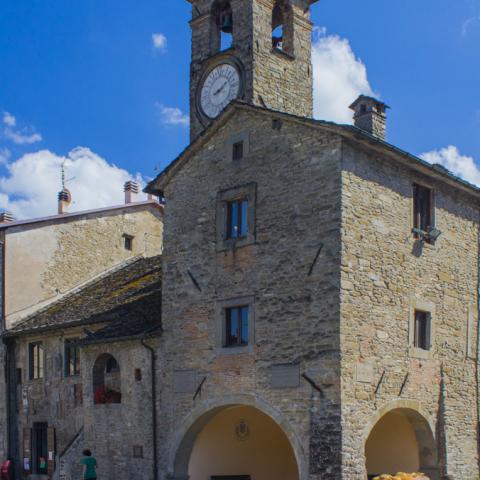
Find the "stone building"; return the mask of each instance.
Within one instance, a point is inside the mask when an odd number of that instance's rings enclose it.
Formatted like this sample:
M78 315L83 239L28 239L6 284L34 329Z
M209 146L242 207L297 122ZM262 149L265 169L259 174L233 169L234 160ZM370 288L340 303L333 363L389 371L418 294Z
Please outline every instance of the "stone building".
M432 166L386 142L386 104L362 95L353 105L355 127L311 119L310 8L314 1L233 0L229 1L192 0L193 31L191 85L192 144L147 187L148 192L165 196L161 360L163 372L159 379L161 421L159 459L161 478L202 480L213 479L351 480L400 471L423 471L432 478L478 478L478 381L477 377L478 301L479 190L439 167ZM232 35L232 45L222 51L223 36ZM274 35L280 22L283 39Z
M83 319L93 297L92 283L97 291L118 288L118 275L124 280L132 268L136 273L134 289L147 288L139 280L148 273L148 262L140 260L152 258L157 259L162 250L162 206L156 200L138 201L134 198L139 186L129 181L125 186L125 204L101 209L71 213L66 212L68 202L59 194L59 215L36 219L17 221L10 215L2 213L0 226L2 303L2 327L5 349L1 348L1 379L7 387L0 390L0 447L1 459L9 455L15 458L19 476L39 471L38 456L34 457L32 440L37 431L40 442L46 434L51 444L55 439L54 460L46 463L44 470L52 471L57 464L56 459L84 422L81 406L83 402L83 378L76 374L69 375L62 360L67 351L64 339L80 338L86 334L77 324L94 323L91 331L113 318L107 317L96 323L92 321L93 314ZM84 298L81 311L70 308L67 321L59 321L56 314L76 297ZM131 307L132 300L146 302L128 286L129 298L120 295L115 301L122 300L123 308ZM30 361L35 354L41 362L42 378L36 378ZM49 325L44 329L30 331L28 326L40 316ZM39 342L44 344L30 350L30 346ZM160 277L159 268L155 269L155 278ZM137 318L138 328L145 324ZM112 309L111 314L117 315L117 309ZM80 295L85 291L89 292L87 297ZM28 331L36 337L26 337ZM148 378L149 367L143 375ZM25 470L25 459L29 466Z
M315 0L192 0L191 145L146 187L147 192L164 198L162 258L149 259L157 264L154 277L144 265L138 275L152 283L152 292L132 305L122 287L102 276L79 291L84 307L73 315L81 324L69 325L71 307L68 298L30 316L6 335L18 339L17 368L25 364L25 353L35 341L34 324L56 325L40 334L51 350L51 375L38 385L28 385L31 401L19 414L18 428L29 428L28 421L58 422L58 436L67 447L53 451L55 476L73 470L82 444L98 451L102 479L195 480L356 480L399 471L423 471L433 480L447 478L476 480L479 474L478 327L479 190L440 167L430 165L386 142L387 105L364 95L352 104L355 126L312 119L311 8ZM75 406L75 388L53 366L66 338L73 338L81 353L82 405ZM96 315L88 314L102 304L88 298L99 287L109 299L120 289L119 307L125 315L111 315L111 304ZM54 386L41 410L37 399L47 381ZM67 401L76 413L64 421L59 413ZM136 281L127 282L133 292L141 291ZM23 385L14 387L23 402Z

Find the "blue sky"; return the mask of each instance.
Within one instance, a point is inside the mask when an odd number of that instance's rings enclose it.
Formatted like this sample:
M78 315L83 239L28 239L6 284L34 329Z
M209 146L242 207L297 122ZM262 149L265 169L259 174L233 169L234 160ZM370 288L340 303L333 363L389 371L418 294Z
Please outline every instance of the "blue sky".
M12 210L18 218L55 213L55 196L60 187L59 164L66 159L67 177L74 177L70 186L75 200L74 209L88 208L121 201L121 183L132 176L152 177L188 144L187 112L190 51L190 5L184 0L114 0L0 0L0 208ZM480 0L322 0L313 7L312 19L317 27L314 37L316 116L327 120L348 121L351 116L346 107L360 93L377 94L393 108L389 113L389 141L415 154L428 154L425 158L442 163L471 181L480 183L480 174L474 161L480 161Z

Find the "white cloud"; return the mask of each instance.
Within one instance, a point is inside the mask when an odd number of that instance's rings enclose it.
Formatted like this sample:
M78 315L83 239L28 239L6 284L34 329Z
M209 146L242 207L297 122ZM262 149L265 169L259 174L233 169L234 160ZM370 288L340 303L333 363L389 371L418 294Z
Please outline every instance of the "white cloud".
M10 127L14 127L16 124L16 118L8 112L4 112L3 117L3 123L8 126Z
M162 123L169 125L174 125L189 126L189 116L180 109L176 107L167 107L156 102L156 106L159 112Z
M3 114L2 121L5 126L2 133L5 138L10 141L18 145L32 144L38 142L42 140L42 136L31 128L25 128L20 130L15 128L17 124L16 117L9 113L5 111Z
M165 53L167 46L167 38L164 34L160 33L153 33L152 36L152 42L153 48L157 51L161 53Z
M139 174L134 177L128 172L108 162L87 148L77 147L64 157L55 154L47 150L42 150L24 155L15 161L11 161L7 166L7 175L0 178L0 209L11 211L17 219L33 218L57 213L57 195L61 188L61 164L65 161L66 176L68 181L67 186L71 192L73 201L69 211L77 211L121 204L124 202L123 184L129 180L135 180L143 184L142 180Z
M368 80L366 67L361 60L356 57L348 40L335 35L326 35L326 28L317 28L315 32L316 36L312 46L312 56L314 79L314 117L341 123L353 123L353 112L348 108L361 94L376 96L371 87Z
M42 141L42 136L38 133L30 133L15 131L9 128L5 128L3 133L6 138L14 143L18 145L31 144Z
M1 149L0 147L0 165L7 165L11 155L11 152L7 149L5 148Z
M420 157L431 164L440 164L456 175L473 184L480 186L480 169L473 157L462 155L457 147L453 146L449 146L445 148L421 154Z

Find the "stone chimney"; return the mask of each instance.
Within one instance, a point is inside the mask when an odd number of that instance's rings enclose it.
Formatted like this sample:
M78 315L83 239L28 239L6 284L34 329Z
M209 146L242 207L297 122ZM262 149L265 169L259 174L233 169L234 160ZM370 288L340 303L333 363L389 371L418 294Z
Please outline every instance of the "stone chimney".
M7 223L15 221L15 219L12 213L10 212L5 211L5 212L0 213L0 224Z
M68 208L71 203L72 197L71 199L71 194L68 189L64 188L61 192L58 193L58 214L62 215L63 214L68 213Z
M384 103L374 98L362 95L359 96L359 97L349 108L354 111L354 122L355 126L382 140L386 140L386 122L387 120L386 111L389 107Z
M127 181L124 186L125 198L125 204L129 204L134 202L135 195L139 193L139 187L137 182L133 181Z

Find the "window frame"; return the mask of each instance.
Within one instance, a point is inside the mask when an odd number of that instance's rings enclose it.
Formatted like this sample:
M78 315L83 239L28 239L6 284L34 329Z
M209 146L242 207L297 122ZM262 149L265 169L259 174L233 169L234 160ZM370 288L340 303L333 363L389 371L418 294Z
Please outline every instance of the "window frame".
M216 353L222 355L253 353L255 341L255 300L254 296L241 297L218 301L215 307L215 335ZM248 335L248 343L233 345L227 345L227 330L226 313L228 309L244 308L248 307L247 321Z
M414 358L425 359L432 359L435 352L436 325L435 320L436 316L435 314L436 308L434 303L432 302L422 300L415 297L411 297L410 302L408 344L409 356ZM427 331L427 337L426 341L429 346L428 350L416 346L416 312L422 312L426 314L428 322Z
M33 341L28 343L28 365L29 379L30 381L43 380L45 377L45 346L43 341ZM37 358L35 363L35 357Z
M229 200L224 203L224 219L225 223L224 230L225 240L229 241L240 240L248 236L249 225L248 224L248 212L249 204L248 197L241 197Z
M217 195L216 228L217 232L216 236L217 240L216 245L217 251L223 251L235 248L240 248L255 243L256 237L256 183L251 183L219 192ZM240 200L245 199L248 203L246 214L246 234L239 237L230 237L227 233L227 211L229 203Z
M127 234L123 234L122 238L123 240L123 244L124 250L129 251L133 251L133 245L134 239L135 237L131 235Z
M430 351L431 347L431 337L430 333L431 315L430 313L423 310L415 309L414 317L414 348L419 349L426 351Z
M73 377L77 377L81 375L80 356L80 347L74 343L77 339L66 339L64 343L64 376L67 378ZM73 374L71 368L71 352L72 348L75 352L74 357Z
M224 339L225 341L224 348L234 348L248 346L249 342L249 319L248 321L250 306L248 305L241 305L237 306L233 306L225 307L224 312L224 320L225 324L224 326L225 332ZM231 336L233 317L234 312L237 316L236 321L236 337ZM247 333L245 341L244 332L244 327L246 327ZM232 340L236 338L236 341Z
M436 199L435 190L429 185L424 184L420 182L413 182L412 187L412 224L414 230L418 230L427 233L429 229L436 228ZM420 201L419 194L422 191L428 191L428 210L428 221L422 221L422 213L425 213L425 208L420 208L419 205ZM432 244L434 243L428 236L424 238L426 243ZM414 237L419 240L422 236L414 231ZM426 224L430 222L430 226Z

